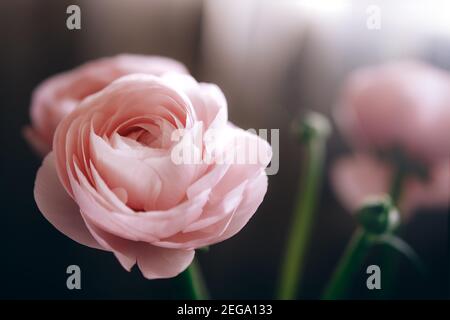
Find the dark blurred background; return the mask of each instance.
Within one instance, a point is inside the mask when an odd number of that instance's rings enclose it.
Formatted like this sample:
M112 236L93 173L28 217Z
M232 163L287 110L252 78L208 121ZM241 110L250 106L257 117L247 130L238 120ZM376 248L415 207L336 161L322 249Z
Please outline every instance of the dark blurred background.
M280 128L280 171L270 178L266 198L251 222L235 237L198 254L209 287L213 298L272 298L298 183L305 173L300 171L302 149L290 131L292 120L311 108L329 115L341 83L348 72L359 66L405 57L419 58L446 69L450 69L450 4L443 1L326 1L134 0L59 1L3 0L0 4L0 121L1 125L0 218L0 298L56 298L117 299L180 298L181 283L178 279L147 281L135 267L131 273L126 272L111 254L80 246L54 229L37 210L32 193L36 171L41 163L22 137L21 129L30 122L28 113L31 92L43 79L92 59L126 52L165 55L183 61L198 80L217 83L228 97L230 120L244 128ZM405 227L404 238L415 248L430 270L430 278L424 282L406 262L401 263L396 298L448 298L449 276L448 208L439 211L418 213ZM318 298L355 226L354 218L336 201L326 176L307 262L305 282L299 298ZM72 264L80 265L82 272L82 290L69 291L66 287L66 267ZM66 29L66 7L75 3L81 7L81 30ZM378 5L381 10L381 30L369 30L366 25L368 4ZM337 133L329 141L328 162L347 149ZM353 299L370 297L362 287L366 280L360 280L353 290Z

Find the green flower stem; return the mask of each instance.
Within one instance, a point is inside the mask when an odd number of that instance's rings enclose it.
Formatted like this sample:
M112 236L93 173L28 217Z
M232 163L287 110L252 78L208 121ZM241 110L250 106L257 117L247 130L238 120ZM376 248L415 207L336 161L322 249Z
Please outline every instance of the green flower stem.
M362 228L358 228L354 233L351 240L346 249L344 254L341 259L323 296L323 299L329 300L344 299L348 293L352 283L352 279L354 275L362 265L370 248L374 242L372 237Z
M353 278L363 264L371 248L378 243L379 238L391 233L398 223L398 212L389 198L385 197L377 199L371 199L365 202L356 215L359 225L355 232L335 270L329 283L324 292L323 299L332 300L346 298L352 285Z
M381 269L383 273L382 280L382 290L379 291L379 298L383 299L387 299L392 296L395 286L396 274L399 268L401 257L387 247L384 247L381 252ZM399 201L400 201L403 189L404 181L407 175L407 171L402 163L398 162L396 165L396 170L393 177L389 194L394 206L398 207ZM401 226L400 226L392 231L393 234L399 234Z
M295 299L297 293L297 289L300 285L304 267L304 262L308 247L314 221L314 214L316 206L318 193L321 183L325 156L326 138L329 132L329 127L328 122L323 116L313 113L308 116L304 122L301 133L302 139L306 146L307 161L304 161L302 171L307 176L302 181L295 206L294 215L281 270L277 291L277 298L285 300L291 299Z
M182 277L184 279L186 290L186 295L189 299L194 300L209 300L209 295L197 260L195 258L191 264L188 269L183 272Z

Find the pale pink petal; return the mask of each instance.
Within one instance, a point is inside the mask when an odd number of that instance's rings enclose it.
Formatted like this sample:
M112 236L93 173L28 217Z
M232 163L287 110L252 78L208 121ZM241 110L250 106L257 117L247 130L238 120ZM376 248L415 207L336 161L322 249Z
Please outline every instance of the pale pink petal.
M136 263L136 257L137 253L135 249L137 243L129 240L118 237L101 229L96 226L94 222L89 219L86 215L82 213L82 215L87 227L93 236L102 247L109 251L113 252L116 257L124 268L129 272Z
M185 228L182 233L186 233L201 230L209 227L219 221L223 219L227 216L232 214L242 201L243 195L246 185L248 181L244 180L241 184L226 194L219 196L214 194L214 189L210 196L207 205L203 208L203 212L199 219L194 222Z
M164 248L142 243L137 248L137 255L138 253L137 262L139 268L143 274L147 279L156 279L171 278L176 276L186 269L191 264L195 254L195 250L181 250Z
M168 237L182 230L199 217L208 198L210 190L206 190L191 199L184 201L179 205L168 210L161 211L138 212L130 214L112 211L102 205L88 189L81 187L72 176L70 179L75 198L83 213L90 221L94 221L98 227L116 236L126 239L136 241L154 242L164 237Z
M222 219L214 223L205 225L205 228L190 232L179 233L156 243L161 246L169 248L183 248L187 249L203 247L209 245L220 242L231 237L241 230L247 223L256 211L259 206L262 202L267 189L267 177L261 168L260 171L249 181L245 185L245 189L243 193L239 198L239 205L230 212L224 215Z
M32 127L41 138L42 142L46 144L46 148L51 150L53 135L59 122L74 109L85 97L99 91L115 80L126 75L136 73L144 73L159 76L167 72L182 73L189 73L183 64L175 60L169 58L157 56L150 56L127 54L123 54L114 57L104 58L86 63L70 71L59 74L48 79L38 86L35 90L33 94L30 112L32 123Z
M230 126L227 130L228 138L222 150L217 150L216 156L219 157L221 152L227 151L230 157L243 155L243 159L235 159L238 163L225 162L212 169L188 190L188 194L195 194L197 189L201 190L203 185L213 186L208 203L205 207L204 212L197 222L186 228L183 232L157 242L158 245L171 248L194 248L218 242L230 237L236 233L246 224L262 201L267 189L267 179L264 170L270 160L271 148L265 141L240 129ZM253 151L257 151L256 158L250 155ZM258 157L258 151L265 157Z
M248 182L241 202L228 226L216 241L215 243L228 239L238 233L248 222L253 216L262 202L267 191L268 185L268 178L263 169L256 176Z
M198 83L191 76L187 75L172 73L167 73L162 77L167 81L173 85L176 89L185 93L192 103L199 119L204 123L204 127L205 129L209 128L212 123L215 122L214 127L219 128L226 125L228 116L227 113L227 102L221 90L215 84Z
M388 193L391 174L391 171L388 166L378 161L369 155L359 154L360 155L344 157L335 161L331 169L331 183L338 198L348 210L353 212L360 208L361 204L369 197L373 197L383 195Z
M49 153L44 160L42 165L37 174L34 190L34 197L39 209L47 220L60 231L70 238L79 243L91 247L101 249L102 247L92 236L88 230L81 216L80 211L78 206L67 193L60 182L56 172L54 157L53 153Z
M162 238L169 237L185 229L190 224L197 220L202 213L206 203L210 194L210 189L204 191L195 197L187 200L174 207L167 210L159 211L155 211L139 212L135 214L113 214L116 222L128 227L129 233L135 233L140 241L150 242L154 241L155 238L161 239Z
M210 189L216 186L219 181L220 181L230 168L231 164L213 164L203 176L196 181L187 189L186 194L188 198L192 198L205 190Z
M128 154L113 148L98 136L91 132L90 143L92 161L100 175L110 188L122 188L128 191L128 206L138 211L155 208L156 202L161 192L162 182L157 172L157 168L148 165L141 160L132 157Z
M218 183L213 190L215 194L221 195L225 194L234 188L243 181L255 176L255 174L260 172L261 168L265 168L270 161L272 154L271 146L264 140L255 135L238 128L230 126L224 133L229 136L227 141L222 150L216 150L214 153L219 163L232 163L226 173Z
M124 188L116 187L111 190L102 179L92 163L91 163L90 167L95 183L96 189L103 198L114 207L115 210L121 212L130 213L134 212L125 204L128 202L128 192Z

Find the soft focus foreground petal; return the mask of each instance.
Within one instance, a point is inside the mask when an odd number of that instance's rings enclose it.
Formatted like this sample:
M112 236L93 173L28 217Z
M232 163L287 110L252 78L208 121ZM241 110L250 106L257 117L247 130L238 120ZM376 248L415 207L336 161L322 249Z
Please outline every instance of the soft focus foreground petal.
M51 152L45 158L42 165L37 174L34 190L34 197L39 209L47 220L61 232L78 243L91 247L100 249L102 248L88 230L81 216L79 207L67 193L60 182L55 167L54 156Z
M94 222L87 217L83 212L82 214L83 218L89 230L96 240L107 250L112 252L116 257L124 268L129 272L136 262L136 250L134 249L137 243L129 240L118 237L112 234L97 227Z
M137 247L137 263L144 276L148 279L156 279L171 278L176 276L186 269L191 264L195 254L195 250L185 250L171 249L154 246L150 244L140 243Z

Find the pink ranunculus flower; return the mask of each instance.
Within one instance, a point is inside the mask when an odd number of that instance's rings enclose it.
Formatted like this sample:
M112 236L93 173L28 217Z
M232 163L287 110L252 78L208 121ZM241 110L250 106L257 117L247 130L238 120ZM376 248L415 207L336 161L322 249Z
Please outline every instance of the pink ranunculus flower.
M115 81L99 92L84 99L79 106L61 121L56 130L53 143L53 151L48 154L37 174L34 192L37 205L45 217L60 231L81 244L113 252L124 268L128 270L136 263L145 277L150 279L174 277L188 267L194 256L195 249L217 243L233 236L244 227L262 202L267 189L267 177L264 169L270 161L271 147L265 140L232 125L227 121L227 103L220 89L215 85L198 83L190 76L177 73L167 73L160 77L142 74L128 75ZM226 162L174 163L172 151L181 143L199 142L208 130L214 130L214 135L193 145L217 157L231 149L238 153L256 146L261 153L267 155L255 162L241 163ZM182 139L177 141L178 129L183 131Z
M450 190L449 186L450 180L450 77L448 73L420 62L405 61L360 69L351 74L344 87L342 95L335 112L335 116L340 129L358 153L368 153L345 158L337 161L331 171L332 182L338 196L349 209L355 209L365 197L382 193L388 193L393 179L394 171L394 164L376 158L373 154L377 152L387 153L399 148L410 162L423 165L428 172L428 179L422 180L410 174L403 183L403 190L399 204L401 211L407 214L415 209L433 207L445 207L449 205Z
M72 70L51 77L39 85L33 93L30 111L32 125L24 129L24 136L33 148L41 155L45 155L51 150L53 135L57 126L62 119L73 110L78 103L86 97L102 89L117 78L134 73L142 73L156 75L160 75L166 72L173 72L188 73L186 67L178 61L166 57L123 54L114 57L104 58L86 63Z
M406 61L378 66L363 68L352 73L344 87L342 96L335 111L336 120L345 137L358 149L387 149L400 147L412 157L425 162L432 162L436 159L441 159L450 155L450 74L420 62Z
M357 155L343 157L337 160L333 165L331 169L331 182L336 194L346 208L353 212L357 210L368 197L372 197L388 194L393 177L393 168L387 163L367 154L355 154ZM427 180L421 181L418 177L412 176L407 177L404 185L401 199L399 205L400 211L405 219L409 217L414 210L431 208L448 207L450 200L450 160L444 160L432 167Z

